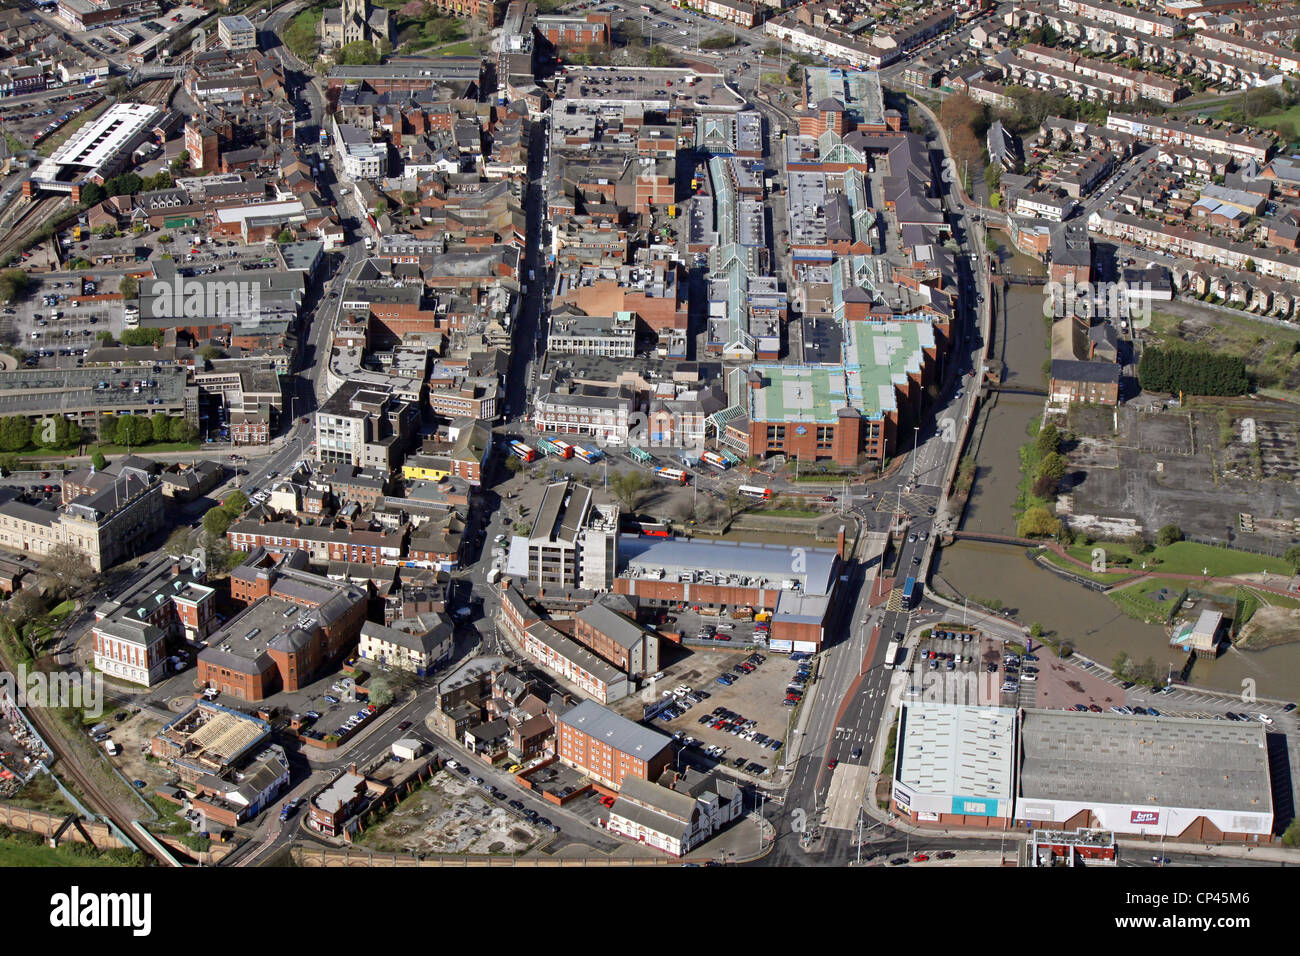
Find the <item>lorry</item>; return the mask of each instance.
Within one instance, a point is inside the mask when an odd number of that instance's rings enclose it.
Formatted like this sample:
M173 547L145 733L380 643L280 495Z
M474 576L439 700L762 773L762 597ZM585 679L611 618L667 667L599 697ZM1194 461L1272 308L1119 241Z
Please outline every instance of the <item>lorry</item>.
M486 580L488 584L494 584L500 577L501 573L499 568L494 567L489 570Z

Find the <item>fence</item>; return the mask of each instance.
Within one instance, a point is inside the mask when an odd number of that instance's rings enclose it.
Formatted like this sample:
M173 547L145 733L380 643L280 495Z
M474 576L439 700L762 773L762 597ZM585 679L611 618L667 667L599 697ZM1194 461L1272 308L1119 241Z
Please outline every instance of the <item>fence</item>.
M389 853L379 853L354 849L329 849L294 845L289 852L296 866L336 867L476 867L543 868L606 866L611 867L651 867L680 866L680 860L673 857L618 858L608 857L588 857L560 859L543 857L467 856L444 855L424 856Z

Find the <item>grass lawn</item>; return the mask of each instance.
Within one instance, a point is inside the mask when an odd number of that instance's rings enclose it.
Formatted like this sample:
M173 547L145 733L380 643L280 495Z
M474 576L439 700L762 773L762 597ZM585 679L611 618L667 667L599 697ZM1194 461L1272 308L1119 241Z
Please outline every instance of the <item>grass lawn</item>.
M89 453L100 452L107 456L117 454L150 454L164 452L197 451L201 448L202 443L196 441L192 442L161 442L127 448L127 446L112 444L96 444L90 447Z
M323 16L323 8L311 8L303 11L294 16L282 30L280 36L286 46L298 57L309 63L315 59L317 47L317 35L320 22Z
M1092 545L1075 545L1066 550L1070 555L1090 564L1092 548L1101 547L1112 561L1115 557L1127 555L1133 562L1127 567L1140 572L1142 561L1146 562L1148 572L1175 574L1200 574L1207 568L1209 577L1223 577L1265 571L1289 576L1295 571L1285 560L1227 548L1182 541L1166 547L1158 547L1140 557L1134 554L1129 545L1123 542L1102 541Z
M38 147L38 153L44 157L48 157L80 128L101 114L111 105L111 101L106 100L85 111L70 120L57 132Z
M1085 567L1081 567L1055 553L1049 549L1045 549L1042 553L1043 558L1048 562L1073 574L1089 580L1112 585L1121 583L1131 577L1133 574L1109 574L1094 572Z
M1177 579L1159 578L1152 578L1132 587L1109 593L1108 597L1127 615L1136 619L1155 624L1161 624L1166 621L1178 597L1187 586L1195 583ZM1167 591L1167 599L1163 601L1156 600L1152 595L1162 590Z
M466 40L453 44L449 46L440 48L435 51L438 55L447 56L472 56L480 53L479 44L473 41Z
M782 508L773 508L754 511L750 513L756 516L771 516L795 518L808 518L820 516L821 512L810 509Z
M1297 131L1300 131L1300 103L1282 111L1261 116L1251 121L1251 125L1278 132L1285 145L1287 140L1295 136ZM1278 126L1286 126L1286 132L1279 131Z
M82 853L72 851L69 847L71 841L57 849L52 849L40 842L29 842L30 835L5 832L0 837L0 867L105 867L122 865L122 859L92 852Z

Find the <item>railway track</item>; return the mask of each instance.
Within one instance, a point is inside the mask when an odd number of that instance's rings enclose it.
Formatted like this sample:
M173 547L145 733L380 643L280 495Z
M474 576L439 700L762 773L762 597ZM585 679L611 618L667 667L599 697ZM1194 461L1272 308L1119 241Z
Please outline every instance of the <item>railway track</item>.
M23 251L31 236L50 221L65 213L71 205L70 197L63 195L48 195L36 199L20 213L16 220L9 226L0 242L0 261L12 253Z
M169 77L145 82L130 93L126 98L132 101L155 106L166 107L170 99L171 93L176 81Z

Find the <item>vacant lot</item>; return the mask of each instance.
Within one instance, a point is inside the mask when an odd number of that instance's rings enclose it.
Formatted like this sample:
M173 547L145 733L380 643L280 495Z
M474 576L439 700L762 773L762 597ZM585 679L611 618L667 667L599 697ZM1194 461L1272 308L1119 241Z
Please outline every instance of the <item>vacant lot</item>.
M1147 345L1165 345L1178 342L1205 346L1214 351L1243 357L1252 380L1260 389L1271 390L1293 399L1300 398L1300 332L1215 310L1195 310L1194 306L1180 304L1180 314L1158 311L1153 313L1151 327L1142 334Z
M358 839L357 845L387 852L465 854L519 854L535 846L541 840L541 832L474 785L449 772L438 773L378 822L372 823Z

